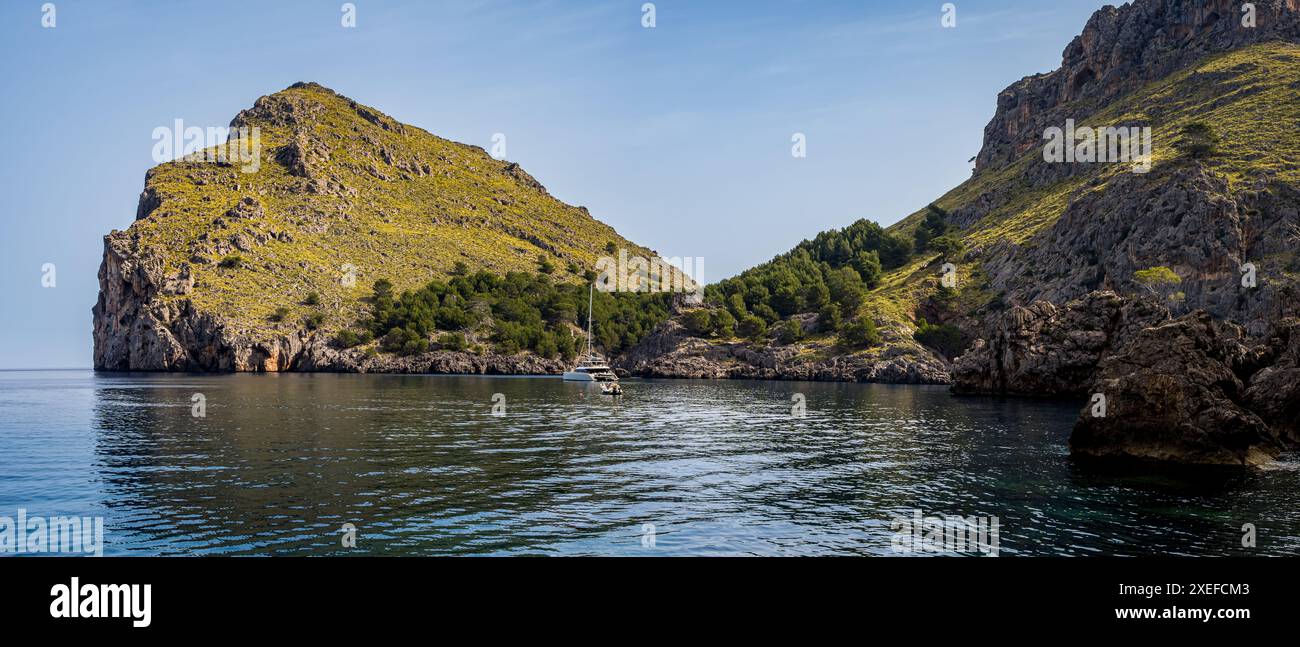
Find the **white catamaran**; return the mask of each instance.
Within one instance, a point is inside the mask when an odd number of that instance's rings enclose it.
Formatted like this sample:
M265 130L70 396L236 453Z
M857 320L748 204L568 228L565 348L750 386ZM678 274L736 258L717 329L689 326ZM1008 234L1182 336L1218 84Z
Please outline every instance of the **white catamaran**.
M588 325L587 330L587 345L583 356L572 370L563 373L563 379L567 381L606 382L616 382L618 378L604 360L594 351L592 343L592 299L594 291L594 283L589 289Z

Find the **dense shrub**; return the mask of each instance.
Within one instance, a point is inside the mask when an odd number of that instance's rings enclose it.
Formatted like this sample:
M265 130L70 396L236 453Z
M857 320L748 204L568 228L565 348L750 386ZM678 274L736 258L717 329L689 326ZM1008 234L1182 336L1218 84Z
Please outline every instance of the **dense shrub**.
M317 330L324 322L326 316L322 313L316 312L304 316L303 323L307 330Z
M712 318L712 334L717 337L724 339L732 338L735 334L736 319L728 310L722 309L714 312Z
M929 246L930 251L938 253L942 256L944 260L953 260L963 252L963 246L958 237L952 234L946 234L930 241Z
M796 319L790 319L783 322L779 327L777 336L780 343L788 345L799 341L804 338L804 331L801 322Z
M881 344L882 340L874 322L870 317L859 317L858 319L843 326L841 332L841 341L845 344L852 347L873 347Z
M1212 126L1203 122L1194 122L1186 125L1181 129L1179 138L1175 143L1175 147L1185 155L1194 159L1200 159L1210 157L1217 153L1219 143L1219 139Z
M708 337L712 332L712 316L709 310L704 308L700 308L686 312L682 319L682 323L685 328L691 335L699 337Z
M840 308L837 304L831 303L823 307L819 313L818 324L822 332L834 332L839 330L842 325L842 313Z
M369 330L364 330L360 332L344 329L337 334L336 339L337 344L344 348L351 348L369 343L374 339L372 334Z
M394 327L383 336L380 341L380 349L386 352L407 355L419 354L427 351L429 347L427 339L412 331L398 327Z
M741 336L752 340L759 341L767 334L767 323L761 318L752 314L747 314L740 318L737 328L737 333Z
M930 242L944 236L950 231L950 226L947 221L948 213L932 203L927 208L925 217L915 230L913 239L915 251L920 253L931 249Z
M873 288L879 284L883 271L881 262L877 250L858 252L855 256L852 265L853 268L859 275L864 284L870 288Z
M738 322L736 317L726 308L711 309L707 308L698 308L686 312L682 317L681 321L688 334L697 337L706 338L715 337L725 339L735 336Z
M887 269L893 269L905 265L910 259L914 251L913 241L896 234L887 234L884 239L878 252L882 265Z
M381 351L393 353L423 352L429 348L429 340L436 338L439 348L466 347L464 332L484 328L498 353L530 351L542 356L572 358L585 346L585 338L572 327L586 328L588 286L554 282L548 275L512 272L503 276L480 271L451 277L449 281L435 280L418 289L394 295L392 283L381 278L375 285L370 316L361 323L380 343ZM593 299L594 341L607 353L616 353L634 344L668 316L670 294L616 294L596 292Z
M963 354L967 347L964 335L958 327L950 324L930 324L923 318L917 321L918 328L913 337L919 343L940 353L951 360Z

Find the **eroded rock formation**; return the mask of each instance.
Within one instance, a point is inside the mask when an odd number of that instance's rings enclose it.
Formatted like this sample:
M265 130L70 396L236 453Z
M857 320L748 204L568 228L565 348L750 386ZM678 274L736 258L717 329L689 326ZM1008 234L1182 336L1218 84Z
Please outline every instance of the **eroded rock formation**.
M1091 403L1083 410L1070 438L1071 454L1087 458L1133 458L1195 464L1256 465L1269 462L1286 448L1282 438L1250 405L1252 401L1246 386L1270 358L1268 348L1250 344L1242 328L1201 311L1139 332L1122 350L1104 359L1090 390L1104 400L1104 410ZM1261 377L1260 385L1264 390L1274 385L1277 376ZM1283 401L1268 396L1264 405Z
M976 160L977 172L1005 165L1041 143L1044 130L1050 126L1063 126L1067 117L1082 120L1113 99L1191 64L1209 54L1231 50L1254 43L1300 38L1300 4L1295 0L1255 0L1255 28L1244 27L1242 3L1236 0L1137 0L1119 7L1106 6L1093 15L1084 29L1064 50L1061 67L1053 72L1026 77L999 93L995 115L985 129L984 144Z
M1146 327L1168 318L1168 311L1146 300L1123 297L1113 292L1095 292L1059 307L1047 301L1038 301L1027 307L1015 306L990 322L985 333L955 364L953 372L953 392L961 394L1036 395L1054 396L1083 395L1094 380L1099 362L1106 353L1126 343Z

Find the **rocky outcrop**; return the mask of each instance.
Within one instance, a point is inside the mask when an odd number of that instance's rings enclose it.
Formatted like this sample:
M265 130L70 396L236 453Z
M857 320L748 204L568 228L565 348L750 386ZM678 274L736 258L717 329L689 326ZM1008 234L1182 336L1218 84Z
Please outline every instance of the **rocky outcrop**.
M165 285L161 260L138 253L138 240L124 233L105 237L104 255L98 275L100 286L98 301L93 309L94 367L109 370L130 370L141 367L175 368L182 371L188 363L186 352L167 325L173 314L185 307L156 302L155 298L162 295Z
M1251 376L1248 387L1243 399L1246 406L1256 413L1283 436L1291 444L1300 445L1300 320L1288 319L1278 325L1263 354L1269 365Z
M1080 416L1069 441L1072 455L1083 458L1130 458L1194 464L1256 465L1268 462L1284 449L1283 439L1250 406L1252 399L1245 384L1270 357L1267 348L1250 345L1242 327L1218 321L1204 310L1139 332L1122 350L1106 357L1090 390L1095 394ZM1265 377L1261 384L1272 384L1274 379Z
M917 345L890 344L881 352L853 353L834 349L741 342L715 342L691 336L678 323L670 319L662 324L635 347L614 361L614 367L635 376L658 378L798 380L809 381L873 382L903 384L950 384L948 368L941 360Z
M1293 0L1255 0L1255 27L1244 27L1242 3L1236 0L1136 0L1120 7L1108 6L1094 13L1081 34L1065 48L1061 67L1053 72L1026 77L998 94L996 114L985 129L983 147L976 160L976 173L1008 164L1042 142L1043 131L1050 126L1063 126L1067 118L1083 120L1114 98L1185 67L1207 55L1271 40L1300 40L1300 4Z
M1145 300L1123 297L1113 292L1095 292L1059 307L1045 301L1038 301L1027 307L1015 306L992 320L984 334L955 364L953 372L953 392L960 394L1035 395L1052 396L1083 395L1092 383L1103 355L1128 341L1144 328L1168 317L1168 311Z
M979 251L977 258L998 301L1022 305L986 319L971 350L954 364L955 393L1105 396L1108 415L1095 417L1087 406L1070 441L1073 454L1080 457L1127 457L1188 463L1257 464L1271 459L1287 442L1295 442L1300 399L1293 324L1274 325L1300 314L1294 249L1300 218L1300 191L1263 164L1230 179L1220 164L1174 157L1158 163L1151 172L1080 177L1096 171L1083 165L1045 163L1036 154L1045 130L1123 104L1123 96L1216 54L1267 41L1300 41L1300 2L1279 0L1252 3L1254 27L1243 26L1243 4L1226 0L1137 0L1123 6L1101 8L1064 52L1061 69L1024 79L1001 93L977 161L976 175L1028 158L1018 187L1001 183L952 211L952 223L964 228L980 223L991 213L1013 203L1019 192L1075 179L1062 216L1023 244L1002 239ZM1215 71L1193 71L1175 84L1203 89L1213 97L1245 96L1258 90L1259 79L1244 81L1254 62ZM1136 273L1155 267L1169 268L1178 281L1155 306L1123 295L1145 294ZM1157 105L1143 112L1159 127L1170 114ZM1199 311L1169 322L1165 307L1177 314Z
M227 371L277 371L291 369L311 347L327 353L329 349L305 331L257 340L228 330L225 322L218 316L197 311L188 297L196 286L188 264L167 273L161 258L141 246L138 236L129 232L115 232L105 238L104 255L99 272L100 294L93 311L94 365L100 370Z

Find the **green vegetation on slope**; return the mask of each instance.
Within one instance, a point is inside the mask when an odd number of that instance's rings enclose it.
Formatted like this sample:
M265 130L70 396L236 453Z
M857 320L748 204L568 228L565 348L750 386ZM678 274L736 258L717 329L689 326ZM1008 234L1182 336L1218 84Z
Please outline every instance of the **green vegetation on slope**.
M367 287L377 278L388 278L402 291L450 276L457 263L500 275L510 272L548 272L556 282L581 282L608 245L651 258L653 253L626 240L582 209L558 202L515 164L494 159L480 148L452 142L407 125L314 84L299 84L261 99L235 121L260 130L261 166L255 173L242 173L239 166L180 160L151 169L145 187L156 206L130 228L171 274L185 269L195 278L193 293L169 298L190 300L197 310L218 314L235 330L264 334L300 328L304 318L319 315L319 326L333 331L366 315ZM313 309L302 302L309 292L317 293L321 305ZM235 209L245 199L250 207Z
M810 312L821 314L822 330L832 332L842 326L845 320L857 320L867 292L878 285L883 271L906 263L911 256L913 242L905 236L887 233L875 223L861 220L843 229L824 232L811 241L804 241L793 250L768 262L706 289L706 300L716 306L724 308L734 320L744 324L744 336L755 337L763 334L768 327L791 315ZM804 333L797 322L786 322L778 331L778 339L785 344L801 340ZM876 339L872 334L854 337L855 342L866 343ZM701 325L687 325L694 330Z
M377 339L379 350L410 355L434 349L461 350L470 346L466 336L485 339L497 353L512 354L526 350L547 358L563 357L570 360L583 350L589 292L584 285L554 282L548 275L511 272L501 276L481 271L447 280L434 280L421 287L394 295L392 282L382 279L374 283L371 315L361 322L363 331L343 330L337 340L343 346L360 346ZM616 353L636 343L668 316L670 293L611 293L597 292L592 299L595 344L609 353Z

